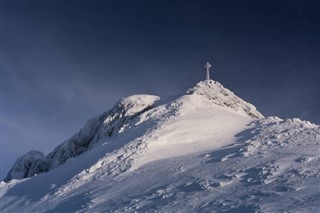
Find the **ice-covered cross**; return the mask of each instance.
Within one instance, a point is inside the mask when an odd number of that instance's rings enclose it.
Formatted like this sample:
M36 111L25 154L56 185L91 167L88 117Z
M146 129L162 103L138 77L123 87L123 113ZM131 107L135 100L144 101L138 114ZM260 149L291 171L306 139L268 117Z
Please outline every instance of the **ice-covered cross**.
M208 62L207 62L205 66L206 72L206 79L207 81L211 79L210 78L209 70L212 65Z

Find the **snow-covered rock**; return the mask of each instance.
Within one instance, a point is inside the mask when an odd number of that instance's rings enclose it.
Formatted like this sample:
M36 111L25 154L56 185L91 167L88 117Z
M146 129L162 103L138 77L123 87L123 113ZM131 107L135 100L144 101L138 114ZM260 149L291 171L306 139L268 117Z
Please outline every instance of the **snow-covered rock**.
M45 156L42 152L32 150L34 151L30 151L17 159L15 163L4 180L4 181L8 181L12 179L21 179L27 177L33 176L47 171L48 169L48 163L46 160Z
M234 94L234 93L227 89L223 87L223 85L216 81L210 80L206 80L208 81L203 81L198 83L194 88L188 90L188 93L191 94L204 95L209 100L209 104L213 104L221 106L225 106L234 109L235 111L239 111L243 113L245 113L251 117L256 118L263 118L263 115L255 109L257 108L251 104L246 102Z
M176 212L319 212L320 184L319 156L320 144L320 126L298 119L283 119L276 117L264 117L255 107L240 98L217 82L209 80L199 83L185 94L167 103L155 105L159 97L146 95L132 96L121 100L110 110L88 121L81 130L46 156L39 152L31 152L19 158L10 171L5 182L0 183L1 212ZM22 179L40 173L32 178Z
M159 98L158 96L146 95L136 95L121 99L111 110L87 121L84 127L81 129L70 138L57 147L45 157L42 152L36 151L32 151L20 157L13 166L4 180L4 181L8 181L12 179L20 179L33 176L34 175L49 171L65 163L69 159L77 156L88 150L100 139L106 137L110 137L122 131L127 126L129 121L141 113L153 107L155 103Z

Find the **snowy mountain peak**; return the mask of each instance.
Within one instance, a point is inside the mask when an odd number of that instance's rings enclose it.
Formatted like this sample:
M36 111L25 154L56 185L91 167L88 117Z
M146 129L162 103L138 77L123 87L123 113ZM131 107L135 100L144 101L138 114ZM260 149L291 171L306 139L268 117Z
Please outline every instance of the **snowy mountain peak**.
M224 87L218 82L210 80L200 82L194 87L188 90L186 95L182 96L171 102L156 107L155 104L160 98L157 96L143 94L130 96L122 99L110 110L88 121L83 128L82 128L70 138L58 146L46 156L40 152L31 152L19 157L5 179L7 181L14 179L21 179L50 171L64 164L70 159L78 156L96 146L100 146L111 138L124 133L131 129L136 127L149 120L159 126L168 126L167 122L171 123L171 117L183 119L185 116L194 117L191 121L190 126L181 125L182 136L190 127L190 131L194 131L193 124L197 121L212 116L213 120L209 122L211 126L218 121L221 128L216 131L223 132L234 127L228 123L233 120L234 124L238 122L238 116L249 117L250 119L263 118L263 115L257 111L255 107L238 97L232 92ZM202 129L198 129L204 134L200 138L204 139L208 133ZM153 127L149 126L148 129L142 131L151 131ZM161 124L156 120L164 120ZM172 145L180 141L172 141ZM187 122L183 121L184 125ZM209 132L213 130L208 129Z
M156 103L160 97L149 95L134 95L120 100L109 110L89 120L78 132L58 146L48 156L38 151L32 151L18 158L5 179L0 185L0 212L66 212L207 212L287 212L294 209L300 212L318 212L319 189L314 185L319 185L320 175L319 164L320 126L298 119L281 119L277 117L264 118L254 106L241 99L221 84L213 80L201 81L194 87L188 90L186 94L165 103Z
M244 114L248 115L253 118L263 118L264 116L258 111L256 109L252 104L248 103L234 94L233 92L225 88L223 85L216 81L212 80L205 80L207 81L202 81L198 83L195 87L192 88L187 91L187 94L194 95L203 96L207 98L209 100L210 104L215 104L221 106L227 107Z

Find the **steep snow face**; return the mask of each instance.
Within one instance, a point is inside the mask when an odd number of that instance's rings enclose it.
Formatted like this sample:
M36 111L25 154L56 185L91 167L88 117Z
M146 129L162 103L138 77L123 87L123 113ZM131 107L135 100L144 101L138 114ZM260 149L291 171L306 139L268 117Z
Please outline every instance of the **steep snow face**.
M147 147L144 153L141 153L135 160L133 166L134 169L153 161L195 153L218 148L233 143L235 139L234 135L245 128L251 122L257 117L263 117L252 105L247 103L222 87L222 85L213 81L201 82L194 88L189 90L187 94L165 105L166 110L160 113L161 117L166 119L157 123L157 128L147 133L148 139L144 140ZM159 111L160 107L153 110ZM228 103L227 105L222 103Z
M82 129L56 148L46 156L41 152L37 151L32 151L17 159L15 163L4 180L4 181L8 181L12 179L19 179L33 176L53 169L65 163L69 159L77 156L90 149L100 138L109 137L117 133L120 129L124 129L128 122L135 117L145 111L153 107L155 102L160 98L158 96L146 95L135 95L123 99L116 104L111 110L89 120Z

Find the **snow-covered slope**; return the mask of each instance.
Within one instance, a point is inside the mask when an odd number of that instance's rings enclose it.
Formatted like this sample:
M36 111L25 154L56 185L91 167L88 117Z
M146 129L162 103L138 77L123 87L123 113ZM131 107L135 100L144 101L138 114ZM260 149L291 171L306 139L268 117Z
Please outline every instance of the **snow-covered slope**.
M20 179L33 176L36 174L47 172L65 163L69 159L77 156L90 149L102 138L108 138L121 132L128 128L128 122L143 112L149 110L159 98L158 96L144 95L135 95L121 100L109 111L89 120L81 130L57 147L50 153L46 157L41 151L32 151L18 158L5 179L6 182L12 179Z
M184 95L168 103L157 105L158 96L141 95L133 96L123 99L110 110L88 121L85 127L46 156L40 152L33 151L19 158L0 187L1 211L8 212L145 212L276 212L282 211L293 212L315 212L320 209L319 203L320 197L320 171L318 166L320 159L320 126L296 119L283 120L276 117L264 118L255 108L215 81L198 82L198 84Z

